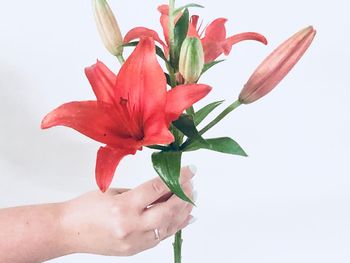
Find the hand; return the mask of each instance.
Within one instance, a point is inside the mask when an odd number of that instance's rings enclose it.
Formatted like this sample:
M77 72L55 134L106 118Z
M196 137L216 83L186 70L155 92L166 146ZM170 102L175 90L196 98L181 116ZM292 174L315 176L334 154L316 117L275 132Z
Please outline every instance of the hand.
M193 208L191 204L185 202L171 194L169 190L160 178L156 178L139 186L132 190L124 189L111 189L107 193L103 194L97 191L88 193L76 199L64 203L63 207L63 225L66 230L64 242L70 253L89 253L105 255L122 256L133 255L155 246L162 240L173 235L179 230L187 226L192 218L190 214ZM193 197L191 179L194 175L190 168L186 167L181 170L181 184L186 194L191 198ZM160 239L156 240L155 229L159 230Z

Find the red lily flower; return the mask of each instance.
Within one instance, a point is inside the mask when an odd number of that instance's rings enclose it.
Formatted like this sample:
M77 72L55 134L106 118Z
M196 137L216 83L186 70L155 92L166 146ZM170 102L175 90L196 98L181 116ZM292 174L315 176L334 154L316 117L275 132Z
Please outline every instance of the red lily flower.
M209 63L213 61L218 58L223 52L226 56L230 54L233 45L239 42L246 40L255 40L260 42L266 45L267 41L265 37L258 33L252 32L248 32L242 33L226 38L226 31L225 24L228 20L225 18L218 18L214 20L211 24L209 24L205 31L205 37L201 38L200 28L201 27L197 28L199 16L192 16L189 29L189 36L196 36L201 39L202 44L205 56L205 63Z
M226 31L225 24L228 20L224 18L219 18L215 20L210 24L208 26L205 31L205 36L201 38L200 27L197 28L199 16L192 16L190 21L188 35L193 37L194 36L200 38L202 43L205 56L205 63L209 63L213 61L222 54L229 55L234 44L246 40L255 40L267 45L267 40L263 35L253 32L248 32L242 33L226 38ZM151 37L163 46L164 52L167 57L169 53L169 9L168 5L160 5L157 10L161 13L160 22L162 26L165 40L165 44L160 38L156 31L143 27L137 27L131 30L125 35L124 40L125 44L135 39L146 36ZM175 19L175 24L182 15L180 12Z
M150 38L142 38L139 44L124 64L117 76L113 73L100 61L84 70L98 100L95 101L83 101L66 103L51 112L43 119L41 127L45 129L58 125L70 127L87 136L106 145L100 148L97 154L96 171L96 180L99 187L103 192L107 190L112 180L117 166L123 157L130 154L134 154L144 146L159 144L169 144L175 139L169 130L170 123L178 118L183 111L208 94L211 89L208 85L186 85L178 86L168 92L164 73L156 58L154 40Z

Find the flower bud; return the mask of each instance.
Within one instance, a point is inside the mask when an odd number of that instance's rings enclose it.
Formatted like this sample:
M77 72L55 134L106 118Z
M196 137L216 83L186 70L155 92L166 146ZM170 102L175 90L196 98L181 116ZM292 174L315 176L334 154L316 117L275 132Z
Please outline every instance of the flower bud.
M311 44L315 36L316 32L312 26L310 26L298 32L284 42L267 57L258 67L245 85L239 96L239 102L246 104L251 103L259 99L268 93L284 78L303 55Z
M93 8L96 24L100 35L105 46L110 53L116 56L122 55L123 49L123 39L117 22L113 13L106 0L93 0Z
M200 76L201 76L204 65L204 53L202 45L200 40L196 37L187 37L184 41L181 47L179 63L179 71L185 80L187 84L191 84L196 83Z

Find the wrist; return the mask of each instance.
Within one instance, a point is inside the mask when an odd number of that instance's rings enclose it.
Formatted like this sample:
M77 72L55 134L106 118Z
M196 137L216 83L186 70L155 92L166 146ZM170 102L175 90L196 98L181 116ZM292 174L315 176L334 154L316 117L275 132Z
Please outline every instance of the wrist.
M77 236L79 236L79 231L78 231L73 219L75 217L74 212L72 208L72 202L74 201L65 201L67 202L59 203L58 205L59 215L60 228L59 226L60 232L60 243L62 248L62 252L64 256L65 255L81 252L78 246L79 242L77 240Z

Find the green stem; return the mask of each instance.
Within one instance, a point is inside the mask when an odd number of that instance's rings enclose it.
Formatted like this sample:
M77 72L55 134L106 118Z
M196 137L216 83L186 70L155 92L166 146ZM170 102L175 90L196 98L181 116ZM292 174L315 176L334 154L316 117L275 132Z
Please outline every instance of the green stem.
M175 25L175 19L174 15L175 9L175 0L169 0L169 35L170 53L170 60L171 62L174 57L175 49L174 47L175 45L175 37L174 33Z
M175 236L175 240L173 244L174 250L174 263L181 263L181 249L183 240L182 239L182 232L181 230L177 232Z
M172 67L172 66L169 65L168 69L170 78L170 84L172 88L176 87L177 85L175 71Z
M120 64L123 65L125 61L125 60L122 54L121 55L117 55L117 58Z
M241 105L242 103L238 100L237 100L229 106L221 113L212 121L201 130L199 132L200 135L202 135L214 126L219 122L226 116L231 112Z
M174 13L175 9L175 0L169 0L169 33L170 57L170 61L172 61L175 56L175 37L174 33L175 25ZM175 236L175 240L173 244L174 252L174 262L177 263L181 263L181 256L182 238L182 234L180 230L179 232L177 232ZM176 86L176 81L175 70L173 69L168 71L170 72L169 73L171 82L171 86L174 87Z

